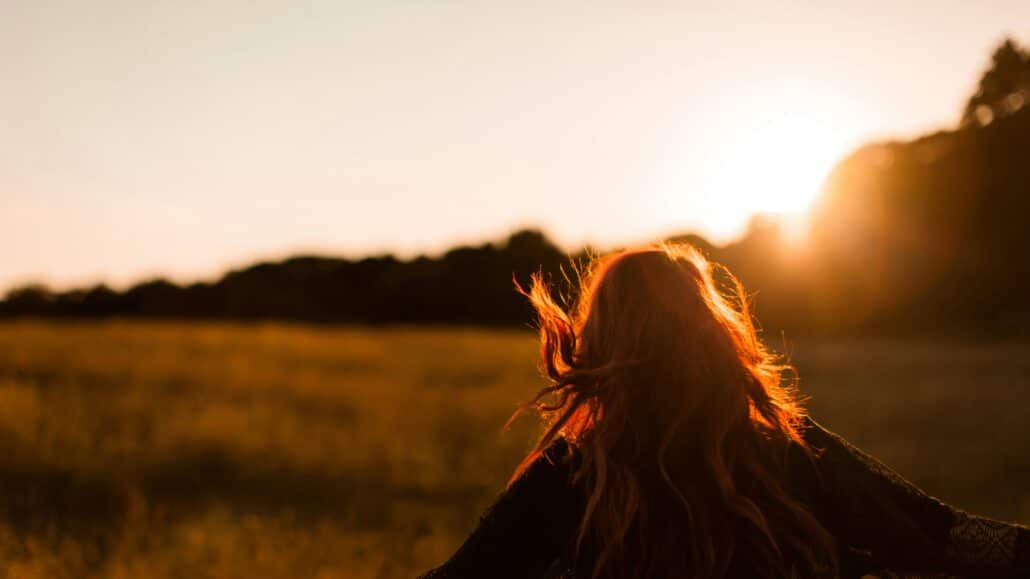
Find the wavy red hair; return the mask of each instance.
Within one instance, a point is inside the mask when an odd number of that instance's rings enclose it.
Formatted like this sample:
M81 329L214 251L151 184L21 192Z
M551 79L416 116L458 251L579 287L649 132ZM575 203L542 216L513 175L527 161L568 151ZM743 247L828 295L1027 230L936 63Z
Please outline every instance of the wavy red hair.
M788 493L777 474L789 444L809 452L801 434L802 407L794 392L792 369L764 347L752 322L748 299L739 281L726 269L713 265L696 249L685 244L659 246L623 251L595 260L580 274L578 295L573 308L562 307L540 275L534 276L529 291L519 288L530 300L538 316L543 367L551 382L523 407L539 410L547 424L541 439L513 475L512 482L558 437L564 437L579 456L573 480L586 490L586 505L576 538L577 556L589 550L593 577L719 577L726 574L742 536L769 577L833 573L836 563L834 541L805 507Z

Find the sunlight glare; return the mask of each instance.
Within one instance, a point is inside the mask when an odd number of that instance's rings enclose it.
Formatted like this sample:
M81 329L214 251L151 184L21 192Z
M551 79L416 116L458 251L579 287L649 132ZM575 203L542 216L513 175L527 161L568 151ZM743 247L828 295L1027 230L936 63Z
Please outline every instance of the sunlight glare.
M764 92L752 90L749 94L762 96L747 101L720 103L720 110L712 111L713 122L700 161L689 171L682 169L666 183L667 209L688 221L692 215L705 215L705 221L699 225L712 237L725 239L742 234L752 218L759 214L773 216L781 222L788 239L798 242L804 237L808 211L820 192L823 182L836 163L845 156L858 140L856 128L860 125L856 109L838 95L807 84L795 83L768 87ZM689 164L692 159L684 158L680 163Z

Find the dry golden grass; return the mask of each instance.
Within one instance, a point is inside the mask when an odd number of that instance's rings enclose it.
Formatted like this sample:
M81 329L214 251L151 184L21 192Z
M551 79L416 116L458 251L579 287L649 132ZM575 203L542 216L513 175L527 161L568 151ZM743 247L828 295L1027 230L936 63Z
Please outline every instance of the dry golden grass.
M496 494L537 431L531 420L521 420L506 434L501 427L514 408L543 384L535 369L534 337L527 332L460 329L317 328L280 324L255 325L128 322L64 323L26 321L0 324L0 561L7 577L213 577L316 577L320 578L409 577L446 557L474 524L479 513ZM1017 344L984 346L867 342L797 344L795 357L816 418L874 452L932 492L973 510L1013 520L1030 520L1030 411L1026 403L1030 377L1030 347Z

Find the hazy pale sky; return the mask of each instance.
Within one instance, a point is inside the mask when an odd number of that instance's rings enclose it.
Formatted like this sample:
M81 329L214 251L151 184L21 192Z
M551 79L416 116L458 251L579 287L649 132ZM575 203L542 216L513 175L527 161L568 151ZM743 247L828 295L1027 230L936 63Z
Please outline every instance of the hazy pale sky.
M1030 0L998 0L745 2L740 0L589 2L382 0L350 2L187 0L0 0L0 289L35 279L60 287L106 280L117 286L159 274L182 280L212 277L227 267L303 251L358 256L369 252L434 253L454 243L499 239L518 226L539 225L568 247L589 241L603 246L693 229L723 239L739 233L753 211L799 210L835 159L869 138L904 137L953 125L995 46L1006 33L1025 42L1030 23Z

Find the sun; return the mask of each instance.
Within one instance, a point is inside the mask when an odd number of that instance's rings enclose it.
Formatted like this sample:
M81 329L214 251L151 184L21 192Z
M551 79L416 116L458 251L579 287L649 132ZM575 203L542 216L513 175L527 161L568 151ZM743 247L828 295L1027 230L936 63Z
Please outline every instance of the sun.
M683 166L668 183L666 211L671 211L717 240L740 236L754 215L763 214L779 218L788 226L800 227L833 166L857 143L858 118L853 106L839 96L808 83L781 83L761 89L752 87L751 98L725 101L712 114L703 142L676 160Z
M719 205L714 210L714 227L733 230L742 228L755 215L762 214L780 218L790 230L791 237L800 236L808 210L818 195L826 176L843 153L837 135L815 116L800 110L764 111L732 128L716 148L719 159L710 164L700 177L698 185L701 191Z
M703 176L701 182L704 189L730 207L737 209L742 213L796 213L804 211L815 198L824 179L838 153L831 145L833 138L813 117L798 112L770 111L765 118L758 118L742 123L729 132L719 147L723 161L711 165L711 172Z

